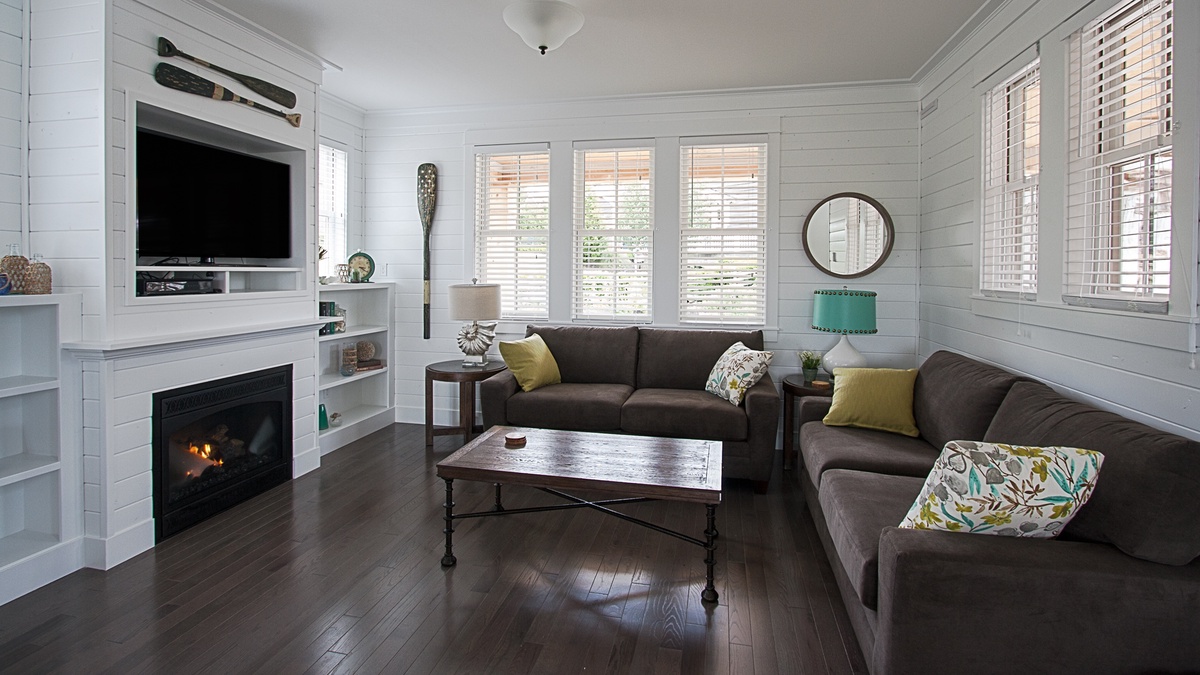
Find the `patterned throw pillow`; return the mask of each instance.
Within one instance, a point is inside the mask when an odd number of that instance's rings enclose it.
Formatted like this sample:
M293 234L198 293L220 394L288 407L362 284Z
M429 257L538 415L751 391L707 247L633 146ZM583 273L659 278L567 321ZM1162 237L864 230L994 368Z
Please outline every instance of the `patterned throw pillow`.
M1096 451L1063 447L1034 447L966 441L949 441L937 459L920 494L899 527L903 528L969 532L1006 536L1041 538L1055 538L1091 495L1104 456Z
M735 405L740 404L747 390L760 380L767 371L773 357L773 352L752 350L739 341L730 346L718 360L710 373L706 387L706 391L724 399Z

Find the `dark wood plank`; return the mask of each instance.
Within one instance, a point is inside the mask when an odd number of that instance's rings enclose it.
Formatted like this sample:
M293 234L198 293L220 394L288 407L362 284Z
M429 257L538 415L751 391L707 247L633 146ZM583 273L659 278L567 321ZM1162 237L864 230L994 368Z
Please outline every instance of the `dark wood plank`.
M750 484L726 481L719 510L716 586L722 597L714 608L698 600L704 581L703 551L697 546L585 509L463 521L454 536L458 567L441 568L443 484L434 467L461 447L457 438L440 438L427 451L421 425L394 425L323 458L323 467L214 517L107 572L85 569L0 607L0 673L367 673L698 672L863 673L867 672L800 490L787 476L774 482L767 496L754 496ZM630 515L696 536L703 530L703 508L694 503L659 501L625 506ZM493 497L491 484L456 480L455 497L462 510L487 510ZM531 488L506 487L505 504L515 508L553 503L555 499Z

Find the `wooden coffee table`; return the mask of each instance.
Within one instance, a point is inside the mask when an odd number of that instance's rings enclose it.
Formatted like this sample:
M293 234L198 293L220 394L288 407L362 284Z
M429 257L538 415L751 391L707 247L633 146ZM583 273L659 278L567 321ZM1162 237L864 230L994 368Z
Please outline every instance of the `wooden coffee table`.
M445 481L445 552L441 565L448 567L456 564L453 547L454 520L490 516L508 515L587 507L705 548L706 584L700 596L704 602L716 602L719 597L713 583L715 541L718 535L715 525L715 511L721 499L721 442L497 426L488 430L437 465L437 475ZM662 499L698 503L706 506L707 524L704 541L616 511L609 506ZM489 482L495 484L495 503L491 511L454 514L453 483L455 479ZM564 504L506 510L502 503L502 485L530 486L565 500ZM562 490L595 490L613 493L619 498L591 501L574 496ZM520 448L506 448L504 434L515 431L526 433L527 444Z

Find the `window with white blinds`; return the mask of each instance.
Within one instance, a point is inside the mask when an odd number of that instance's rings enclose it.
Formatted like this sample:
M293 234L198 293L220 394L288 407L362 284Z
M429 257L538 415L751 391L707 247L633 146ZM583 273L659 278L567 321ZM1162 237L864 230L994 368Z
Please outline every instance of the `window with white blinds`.
M1037 294L1038 181L1040 170L1039 148L1040 130L1040 63L1035 61L987 92L984 99L983 205L980 286L981 292Z
M1173 3L1169 0L1138 0L1126 2L1084 27L1071 41L1070 167L1064 302L1166 313L1170 284L1172 156Z
M572 319L588 320L650 321L651 317L651 290L653 210L653 148L642 147L613 149L575 149L573 265L572 286Z
M548 150L539 151L480 154L476 155L476 274L481 282L501 284L501 316L506 319L548 319L548 256L550 187L549 178L550 158Z
M680 244L679 317L681 323L764 324L766 317L766 171L767 147L765 143L681 145L681 221Z
M319 245L326 253L319 261L318 275L323 276L336 276L335 265L347 261L348 157L345 151L326 145L319 145L318 203L318 231Z

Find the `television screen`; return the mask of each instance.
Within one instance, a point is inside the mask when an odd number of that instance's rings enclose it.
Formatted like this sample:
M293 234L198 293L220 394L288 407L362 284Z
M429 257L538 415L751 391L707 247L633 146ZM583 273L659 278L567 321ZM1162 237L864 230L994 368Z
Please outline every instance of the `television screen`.
M137 135L137 253L139 257L175 258L179 264L190 262L185 258L200 258L202 262L212 263L215 258L287 258L291 257L290 165L139 129ZM152 264L160 261L140 261Z

